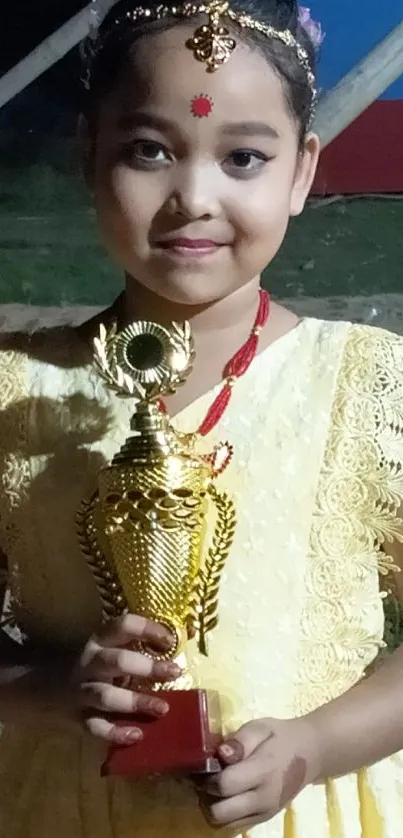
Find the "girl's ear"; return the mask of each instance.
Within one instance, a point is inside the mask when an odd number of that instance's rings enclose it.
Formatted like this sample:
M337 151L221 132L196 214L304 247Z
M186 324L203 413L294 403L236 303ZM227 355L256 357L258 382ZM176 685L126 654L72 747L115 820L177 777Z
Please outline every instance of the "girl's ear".
M313 183L317 167L320 151L320 141L318 136L313 133L309 133L305 141L303 149L298 156L298 160L294 183L291 197L290 212L290 216L296 216L301 214Z
M88 121L83 114L80 114L77 127L77 135L79 146L82 173L88 189L92 192L94 188L95 172L95 140L91 133Z

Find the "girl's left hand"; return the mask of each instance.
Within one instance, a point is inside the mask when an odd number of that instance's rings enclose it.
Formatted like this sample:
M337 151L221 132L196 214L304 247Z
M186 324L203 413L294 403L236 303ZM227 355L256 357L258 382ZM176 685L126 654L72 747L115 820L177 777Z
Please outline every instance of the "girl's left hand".
M238 732L227 738L218 751L223 768L222 772L207 779L198 786L201 806L209 823L215 826L226 826L235 829L259 824L270 819L287 806L303 788L319 779L321 760L320 747L314 724L305 718L286 721L270 719L253 721L243 726Z

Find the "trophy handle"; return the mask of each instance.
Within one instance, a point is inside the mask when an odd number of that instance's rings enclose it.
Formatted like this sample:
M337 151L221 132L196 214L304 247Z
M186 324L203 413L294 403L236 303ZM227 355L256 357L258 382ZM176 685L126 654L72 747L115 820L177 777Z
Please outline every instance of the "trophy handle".
M79 543L97 585L102 605L102 616L104 621L115 619L124 613L127 606L121 585L117 574L100 546L94 519L95 511L99 498L99 494L97 490L91 497L89 501L82 501L76 516L76 525Z
M197 636L199 650L201 654L208 656L207 634L217 626L219 620L218 611L219 588L224 567L234 539L236 520L235 504L225 492L219 492L211 483L208 492L215 505L217 512L217 520L212 545L209 549L204 566L200 569L196 580L191 603L191 610L188 622L188 629L191 636Z

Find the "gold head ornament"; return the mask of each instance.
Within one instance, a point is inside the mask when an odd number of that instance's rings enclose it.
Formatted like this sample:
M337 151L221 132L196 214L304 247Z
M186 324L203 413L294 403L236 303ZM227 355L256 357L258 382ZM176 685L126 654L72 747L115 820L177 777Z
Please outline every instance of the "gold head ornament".
M193 51L194 56L197 60L206 64L206 68L208 72L214 72L222 65L226 63L237 45L234 38L230 36L229 30L221 24L221 19L224 13L228 11L229 6L229 2L219 2L219 0L214 0L209 7L209 23L200 26L196 29L192 38L187 41L186 46Z
M92 39L91 46L88 50L87 65L84 83L87 88L91 89L91 66L94 59L102 50L111 33L128 24L134 24L147 20L151 21L173 18L186 20L205 16L208 20L196 28L194 34L186 43L187 48L192 51L195 59L205 64L207 72L212 73L228 62L237 45L235 34L228 29L228 24L234 24L244 30L254 31L267 38L279 41L292 51L305 72L312 95L310 110L310 122L314 118L318 96L315 76L307 50L302 46L289 29L281 30L257 20L246 12L233 10L230 2L221 0L210 0L210 2L193 3L189 2L157 5L153 7L137 6L121 15L117 14L113 21L110 29L104 34Z
M207 457L197 453L197 435L179 434L159 406L160 397L172 392L185 381L192 368L194 348L189 325L173 323L169 328L145 321L139 321L118 332L115 325L108 329L102 326L95 342L94 364L107 386L121 397L133 397L135 410L130 423L131 434L108 466L100 470L97 489L89 500L84 500L76 517L80 544L94 575L102 602L105 619L113 618L128 610L169 626L176 638L176 644L167 657L177 656L188 638L196 634L201 653L207 653L206 636L218 623L218 599L220 580L235 532L235 509L231 498L217 490L213 480L227 465L233 450L226 444L219 446ZM216 508L216 520L211 545L205 552L204 545L209 500Z

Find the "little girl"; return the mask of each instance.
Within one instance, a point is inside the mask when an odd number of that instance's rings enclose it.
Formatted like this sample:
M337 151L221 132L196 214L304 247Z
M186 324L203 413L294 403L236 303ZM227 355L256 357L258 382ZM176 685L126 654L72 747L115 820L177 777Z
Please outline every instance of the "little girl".
M0 355L1 547L8 564L8 598L22 640L3 623L0 712L4 725L0 763L0 838L205 838L224 825L231 834L267 838L398 838L403 820L403 655L399 650L375 667L383 642L384 620L380 573L392 580L403 559L403 527L398 514L403 494L403 340L392 334L368 327L298 318L270 301L260 287L260 273L279 251L290 217L301 213L314 176L320 146L311 126L316 98L314 49L293 0L235 0L229 3L137 7L132 0L117 3L102 23L88 64L86 108L80 126L85 172L106 247L126 276L125 292L109 310L84 326L4 338ZM207 660L190 647L189 658L195 683L220 691L226 738L220 749L221 773L199 784L171 778L107 781L98 775L106 742L136 743L142 735L135 724L116 729L109 714L139 710L157 716L170 711L164 703L117 685L116 677L171 679L178 673L175 664L157 663L129 649L139 637L164 649L171 640L163 628L132 614L102 630L97 589L77 544L74 521L81 499L92 493L100 467L110 460L127 436L132 405L109 392L91 366L92 342L101 321L107 325L115 318L121 327L134 319L190 321L198 351L193 376L166 404L178 430L199 432L201 453L223 439L233 444L235 455L220 484L237 502L238 528L221 587L219 627L212 634Z

